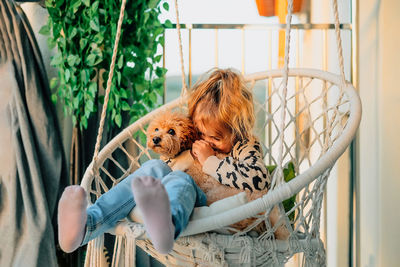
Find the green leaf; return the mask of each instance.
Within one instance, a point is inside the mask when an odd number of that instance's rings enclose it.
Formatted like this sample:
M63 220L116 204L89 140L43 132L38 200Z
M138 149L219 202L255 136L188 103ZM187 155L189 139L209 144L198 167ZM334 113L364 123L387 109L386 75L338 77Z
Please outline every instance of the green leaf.
M160 62L161 58L162 60L162 55L159 55L154 58L154 62L157 62L155 63Z
M56 88L56 87L58 83L58 79L54 77L50 80L50 89L52 89Z
M68 38L71 39L76 36L77 32L78 34L77 28L73 27L71 28L69 28L68 34Z
M52 94L51 97L51 99L54 105L55 104L57 103L57 95L56 94Z
M71 74L69 69L66 69L65 72L65 80L68 84L70 77Z
M58 53L54 56L53 56L51 61L50 64L50 65L54 66L58 66L59 65L63 62L63 58L61 53L60 52Z
M116 74L117 74L117 84L120 85L121 83L121 72L118 71Z
M96 56L94 54L90 54L86 59L85 61L86 65L90 66L94 66L95 60L96 60Z
M78 99L77 97L73 99L73 107L76 111L79 107L79 97Z
M91 8L91 12L92 10L93 14L96 14L98 10L99 5L99 1L95 1L92 5Z
M117 65L120 70L123 66L123 55L119 55L121 56L119 57Z
M95 82L91 82L88 89L89 93L92 97L95 97L97 90L97 84Z
M150 0L148 4L148 8L152 9L157 7L159 0Z
M94 111L94 103L92 99L90 99L86 102L86 106L89 111L92 112Z
M149 95L149 101L153 103L156 103L157 101L157 94L155 92L151 92Z
M104 35L101 33L99 33L95 35L93 39L93 43L94 42L98 44L102 43L104 39Z
M164 23L164 26L167 28L172 28L173 26L170 20L167 19Z
M118 127L121 127L122 122L122 118L120 114L117 114L115 117L115 121Z
M97 17L93 18L92 19L90 22L90 28L97 32L101 31L100 30L99 22L99 18Z
M52 37L50 37L47 39L47 43L50 50L51 49L55 48L57 43L56 43Z
M39 31L40 34L48 36L49 34L50 36L50 30L51 30L49 26L47 24L43 26L42 26L40 30Z
M143 93L145 91L146 87L146 85L142 84L137 84L136 83L135 88L139 94Z
M86 117L82 117L81 120L81 127L82 125L85 130L87 128L87 124L88 122Z
M128 97L128 95L127 90L126 90L122 88L120 90L121 97L127 99Z
M169 4L166 2L164 2L163 7L166 11L169 11Z
M81 5L81 0L74 0L76 1L71 4L71 6L74 14L75 13L76 13Z
M89 41L85 38L81 38L80 41L80 49L83 50L86 46L88 42Z
M82 0L82 2L83 2L85 6L90 7L90 0Z
M75 64L76 56L74 55L69 55L67 58L67 62L69 66L73 67Z
M125 101L120 102L122 103L122 105L121 109L124 111L129 111L131 108L129 104Z

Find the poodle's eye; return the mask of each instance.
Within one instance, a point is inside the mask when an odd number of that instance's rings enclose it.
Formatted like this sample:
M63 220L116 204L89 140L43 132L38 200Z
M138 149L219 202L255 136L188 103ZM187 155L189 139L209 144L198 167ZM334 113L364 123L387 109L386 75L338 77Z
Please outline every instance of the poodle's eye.
M168 134L169 134L173 136L175 135L175 133L174 129L170 129L168 132Z
M155 129L154 131L158 131L160 129L156 128Z

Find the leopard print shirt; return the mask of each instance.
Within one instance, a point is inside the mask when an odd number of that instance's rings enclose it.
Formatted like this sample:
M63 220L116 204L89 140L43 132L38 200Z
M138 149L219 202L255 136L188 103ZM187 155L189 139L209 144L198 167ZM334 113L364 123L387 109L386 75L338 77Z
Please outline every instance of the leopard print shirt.
M221 159L216 156L209 156L203 165L203 171L211 176L221 183L228 186L253 192L255 190L262 190L269 187L271 181L271 177L262 159L262 151L260 143L257 141L239 141L234 146L230 154L227 156Z

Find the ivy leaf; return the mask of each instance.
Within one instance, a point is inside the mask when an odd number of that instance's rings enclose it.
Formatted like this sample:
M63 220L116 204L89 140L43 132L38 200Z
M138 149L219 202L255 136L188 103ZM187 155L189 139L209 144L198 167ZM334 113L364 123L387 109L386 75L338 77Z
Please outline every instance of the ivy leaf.
M92 112L94 111L94 103L92 99L90 99L86 102L86 106L89 111Z
M99 33L95 35L93 39L93 43L94 42L98 44L102 43L104 39L104 35L101 33Z
M120 70L123 66L123 55L121 55L118 60L118 61L117 65Z
M63 62L63 58L61 53L60 52L58 53L54 56L53 57L50 63L50 65L54 66L58 66L59 65Z
M169 5L166 1L163 5L163 8L167 11L169 11Z
M69 39L71 39L76 36L77 32L78 32L76 27L72 27L74 28L69 28L68 35Z
M58 79L54 77L50 80L50 89L54 89L57 85L58 83Z
M127 90L121 88L120 91L121 97L127 99L128 97L128 95Z
M52 37L50 37L47 39L47 43L50 50L51 49L55 48L57 43L56 42Z
M81 0L75 0L75 2L71 4L71 6L74 14L75 13L76 13L81 5Z
M172 28L173 26L170 20L167 19L164 23L164 26L167 28Z
M118 71L117 74L117 84L120 85L121 85L121 72Z
M91 8L91 12L92 10L93 14L96 14L98 10L99 5L99 1L95 1L92 5Z
M120 126L121 128L122 120L121 114L117 114L115 117L115 122L119 128Z
M50 28L47 24L43 26L42 26L40 30L39 31L40 34L48 36L49 34L50 36Z
M135 87L138 93L140 94L144 92L146 88L147 87L143 84L136 84Z
M82 2L83 2L85 6L90 7L90 0L82 0Z
M88 89L89 93L92 97L95 97L97 90L97 84L95 82L91 82Z
M153 9L157 7L159 0L150 0L148 4L148 8Z
M54 105L55 104L57 103L57 95L56 94L52 94L51 97L51 99Z
M67 58L68 65L72 67L77 63L79 62L79 58L77 56L73 55L69 55Z
M79 107L79 98L77 97L73 99L73 107L76 111Z
M87 124L88 122L86 117L84 116L85 117L81 117L81 126L82 128L82 125L85 130L87 128Z
M94 66L95 60L96 60L96 56L93 54L91 54L86 58L85 63L89 66Z
M68 84L70 77L70 71L71 70L67 69L65 71L65 80Z
M90 22L90 28L97 32L101 31L100 30L99 22L99 18L97 17L93 18L92 19Z
M125 101L120 102L123 103L120 105L122 105L121 109L124 111L129 111L131 108L129 104Z

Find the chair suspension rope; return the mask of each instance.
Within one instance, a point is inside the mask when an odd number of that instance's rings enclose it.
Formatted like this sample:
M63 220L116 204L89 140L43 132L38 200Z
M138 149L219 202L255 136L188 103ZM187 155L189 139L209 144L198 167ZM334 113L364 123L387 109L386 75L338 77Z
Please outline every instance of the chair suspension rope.
M187 89L185 70L184 72L184 67L183 50L182 45L181 32L179 16L178 4L178 0L175 0L176 20L177 20L176 24L178 37L179 51L181 67L182 84L182 88L181 95L182 97L186 95L188 88Z
M287 13L286 28L285 32L286 36L285 45L285 54L283 74L283 89L281 97L281 117L280 128L279 141L280 141L279 145L277 170L274 175L271 185L271 189L280 184L284 181L282 165L283 161L284 134L285 126L286 111L287 101L287 87L288 81L289 63L290 41L291 24L293 4L293 0L288 0Z
M342 42L340 32L340 28L339 17L337 0L332 0L332 3L335 20L335 29L337 46L337 50L339 62L340 69L342 82L343 86L346 82L344 70L344 62L343 55Z
M98 133L96 140L95 149L93 157L93 169L96 169L95 165L96 165L98 155L103 132L104 128L104 123L106 115L107 105L108 104L111 87L111 83L112 81L115 64L118 48L121 33L121 29L124 15L124 12L126 4L126 0L122 0L119 18L117 26L116 39L115 38L113 53L108 77L107 84L104 101L102 109L101 117L99 126Z

